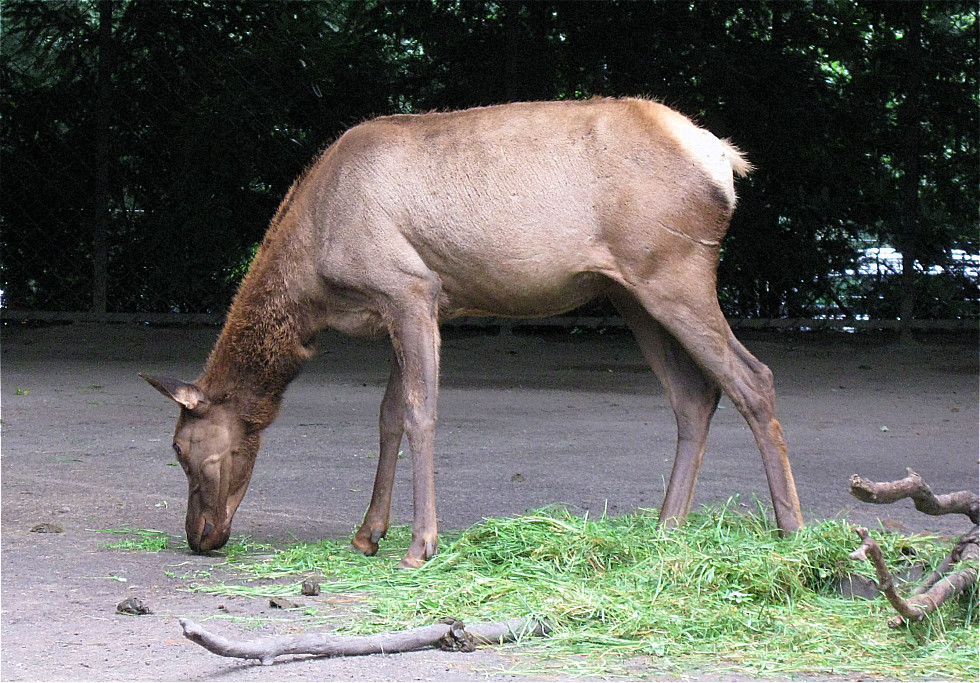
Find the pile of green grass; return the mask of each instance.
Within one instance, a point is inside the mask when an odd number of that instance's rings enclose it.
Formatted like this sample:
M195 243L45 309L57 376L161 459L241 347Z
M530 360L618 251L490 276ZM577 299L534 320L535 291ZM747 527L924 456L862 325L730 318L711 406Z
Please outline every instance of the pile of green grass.
M194 588L227 595L298 595L303 578L319 574L323 591L360 596L361 613L341 630L359 633L401 629L453 617L469 623L527 616L545 620L554 627L550 637L521 642L522 662L535 661L536 669L522 668L525 673L575 675L703 672L782 676L798 673L966 680L978 680L978 627L976 590L940 610L925 622L897 630L886 628L891 609L885 600L842 599L831 589L834 581L850 572L873 576L871 567L846 557L860 543L849 524L830 520L783 539L762 511L744 514L732 503L695 514L682 529L662 530L651 511L593 521L554 507L511 518L488 519L453 537L442 536L442 552L417 571L400 571L394 567L411 540L408 527L394 527L377 558L365 558L342 544L326 541L269 551L257 560L248 544L231 548L227 561L239 581ZM876 533L895 572L917 564L935 567L950 547L947 540Z
M170 542L169 535L162 531L153 529L134 529L124 528L122 529L97 529L92 531L118 535L135 536L135 538L126 538L116 543L104 544L106 549L117 549L155 553L170 548Z

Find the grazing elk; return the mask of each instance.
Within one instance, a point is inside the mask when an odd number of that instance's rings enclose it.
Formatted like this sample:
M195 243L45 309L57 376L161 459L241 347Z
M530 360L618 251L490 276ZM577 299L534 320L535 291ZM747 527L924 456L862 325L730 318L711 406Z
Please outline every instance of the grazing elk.
M803 523L780 424L775 417L773 374L735 339L717 303L716 276L720 247L736 202L732 174L745 175L751 168L739 151L666 106L649 100L596 98L588 101L519 103L446 113L388 116L357 125L337 140L302 174L285 197L238 292L202 376L193 383L143 377L181 406L173 446L190 483L185 532L192 550L202 552L221 547L229 539L231 520L248 487L262 431L275 419L284 390L311 353L316 332L327 326L352 335L390 335L395 356L380 413L380 454L371 502L352 544L367 554L375 553L388 528L391 492L400 441L407 434L413 464L414 512L412 541L401 566L418 567L437 552L437 532L433 456L439 374L440 320L465 315L536 317L564 312L606 295L626 319L652 369L666 389L678 426L676 457L659 519L679 524L688 514L712 416L723 390L748 422L761 452L778 523L783 532L798 530Z

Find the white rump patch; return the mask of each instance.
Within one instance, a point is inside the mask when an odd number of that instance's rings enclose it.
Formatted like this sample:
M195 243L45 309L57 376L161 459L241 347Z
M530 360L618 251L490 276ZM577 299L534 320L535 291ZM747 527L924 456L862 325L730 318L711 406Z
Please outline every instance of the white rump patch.
M733 179L733 169L737 168L742 172L747 172L751 167L742 157L740 152L730 144L718 138L708 131L698 127L685 117L679 114L668 119L668 128L678 142L688 151L727 198L730 206L734 206L736 198Z

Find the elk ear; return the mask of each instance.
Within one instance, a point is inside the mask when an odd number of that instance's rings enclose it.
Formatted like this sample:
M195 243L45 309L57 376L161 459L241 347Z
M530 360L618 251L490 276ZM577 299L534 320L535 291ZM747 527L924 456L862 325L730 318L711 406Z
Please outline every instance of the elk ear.
M139 373L140 376L161 393L190 411L200 411L208 405L207 397L196 385L171 378L155 378Z

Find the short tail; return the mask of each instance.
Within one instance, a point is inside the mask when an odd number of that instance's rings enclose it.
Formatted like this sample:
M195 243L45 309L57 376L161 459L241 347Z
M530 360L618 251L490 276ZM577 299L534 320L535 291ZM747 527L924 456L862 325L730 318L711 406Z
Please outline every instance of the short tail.
M721 140L726 158L730 163L733 173L740 177L745 177L756 168L746 159L745 154L727 139Z

